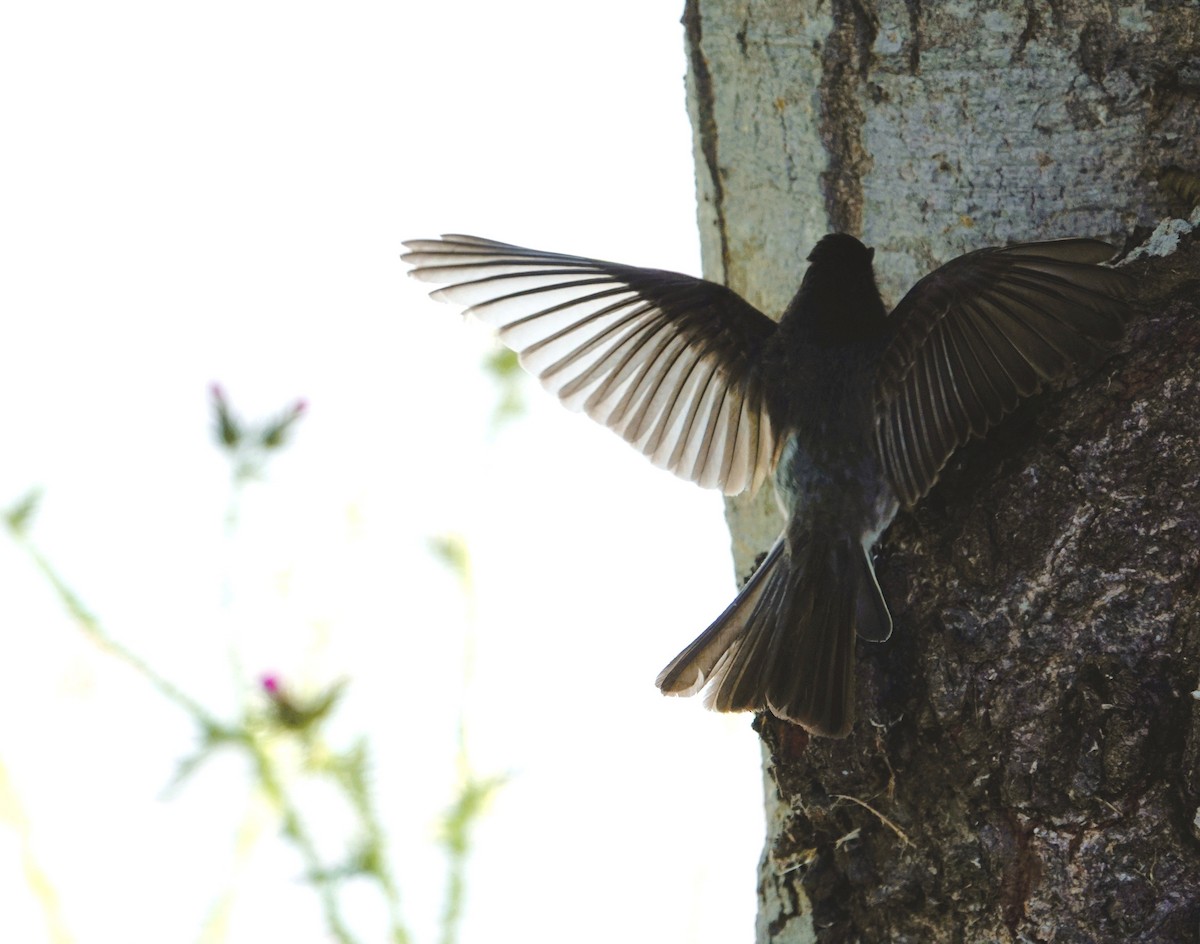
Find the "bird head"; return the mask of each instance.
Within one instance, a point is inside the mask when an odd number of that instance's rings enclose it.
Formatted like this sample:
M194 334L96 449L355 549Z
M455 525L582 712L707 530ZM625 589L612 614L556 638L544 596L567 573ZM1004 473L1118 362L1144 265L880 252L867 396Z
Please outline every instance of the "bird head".
M884 329L886 312L876 285L872 264L874 251L849 234L837 233L824 236L808 255L809 265L798 292L785 313L784 320L791 323L799 338L818 343L842 343L875 337Z
M853 236L843 233L835 233L824 236L814 247L807 258L808 262L823 266L870 267L874 256L874 249L866 246Z

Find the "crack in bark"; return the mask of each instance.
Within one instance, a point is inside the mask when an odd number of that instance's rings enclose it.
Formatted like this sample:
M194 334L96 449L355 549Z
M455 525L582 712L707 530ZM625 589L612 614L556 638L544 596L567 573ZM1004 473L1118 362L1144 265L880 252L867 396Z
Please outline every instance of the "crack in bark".
M718 157L718 134L715 117L714 94L712 78L702 47L703 31L701 19L700 0L687 0L681 23L684 27L697 110L698 125L696 129L700 148L711 181L713 206L716 217L715 227L720 243L721 272L720 279L723 283L727 278L730 267L728 238L724 207L725 197Z
M923 39L923 15L922 0L904 0L908 14L911 37L911 43L908 54L910 74L915 75L919 73Z
M1029 43L1035 39L1042 26L1041 14L1035 3L1035 0L1025 0L1025 23L1016 45L1013 58L1017 60L1023 59L1025 51Z
M866 117L860 104L859 86L866 80L871 62L871 48L878 32L878 19L873 10L862 0L832 0L833 27L822 52L822 77L820 85L820 129L828 160L828 166L821 176L826 212L832 230L861 236L864 195L862 178L870 169L872 162L863 145L861 130Z

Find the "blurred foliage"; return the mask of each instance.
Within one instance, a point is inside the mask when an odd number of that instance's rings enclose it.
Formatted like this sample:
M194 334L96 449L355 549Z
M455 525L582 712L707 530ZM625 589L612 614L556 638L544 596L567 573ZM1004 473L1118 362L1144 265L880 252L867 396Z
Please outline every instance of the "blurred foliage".
M498 344L496 348L485 360L483 365L486 371L496 382L499 394L492 421L497 428L525 414L526 409L524 389L526 375L521 367L516 353Z
M365 736L340 749L327 740L325 724L347 691L347 680L337 680L304 694L275 673L262 676L256 686L240 685L248 694L234 718L222 718L195 700L108 632L29 537L41 494L33 490L3 513L10 536L29 556L82 632L100 648L128 666L196 723L198 747L180 761L166 789L168 794L188 782L217 751L235 751L247 759L254 794L268 805L280 834L301 855L305 878L320 898L329 939L344 944L358 944L345 919L337 892L347 880L368 881L386 903L387 932L369 939L408 944L413 939L401 915L399 890L389 863L388 844L378 813L370 776L370 747ZM468 759L465 721L460 715L458 731L458 786L439 827L440 844L447 856L447 886L440 939L443 944L456 943L462 916L471 832L503 778L475 776ZM251 425L237 416L221 386L210 387L216 443L232 463L231 513L227 521L232 533L240 491L246 482L262 477L268 456L286 446L306 409L304 401L297 401L273 418ZM297 797L310 795L299 788L308 779L331 783L353 813L352 833L332 859L322 856L315 841L310 814ZM469 620L474 611L468 549L461 537L439 537L430 540L430 550L458 576ZM52 927L61 927L53 885L27 854L27 874ZM230 889L215 905L200 936L205 944L226 939L234 889ZM234 826L239 854L244 856L262 833L253 821ZM3 814L20 809L0 766L0 823L13 818ZM464 689L470 674L470 646L464 657Z
M33 516L41 499L41 490L33 489L5 511L5 524L11 532L19 536L24 535L28 524Z
M224 390L219 384L212 384L210 390L214 419L214 438L217 444L229 457L232 463L235 486L245 481L261 478L270 454L286 445L294 427L307 410L306 400L296 400L274 417L250 425L239 418L232 408Z
M465 541L460 535L439 535L429 539L428 546L435 557L451 570L458 580L464 593L470 599L473 592L469 554Z

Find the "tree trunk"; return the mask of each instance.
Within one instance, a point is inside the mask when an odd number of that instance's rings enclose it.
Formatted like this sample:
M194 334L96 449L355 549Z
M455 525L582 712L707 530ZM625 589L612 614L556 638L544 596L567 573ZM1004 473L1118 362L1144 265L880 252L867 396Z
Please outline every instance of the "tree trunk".
M756 719L767 757L768 838L760 875L759 941L1194 941L1200 921L1200 706L1191 693L1200 686L1200 311L1200 240L1180 223L1178 249L1129 263L1140 284L1135 317L1124 349L1083 371L1074 387L1037 397L987 438L962 449L917 511L901 515L882 541L878 572L897 626L891 642L860 645L858 724L846 740L816 739L767 717ZM868 0L689 0L686 15L705 275L732 286L764 310L780 312L797 286L809 248L826 231L849 231L875 247L880 286L893 303L920 275L966 250L1024 240L1076 234L1138 244L1161 218L1191 212L1183 197L1158 182L1169 165L1200 171L1200 15L1194 5L1115 6L1101 2L872 2ZM729 505L736 566L742 578L778 533L780 521L769 491Z

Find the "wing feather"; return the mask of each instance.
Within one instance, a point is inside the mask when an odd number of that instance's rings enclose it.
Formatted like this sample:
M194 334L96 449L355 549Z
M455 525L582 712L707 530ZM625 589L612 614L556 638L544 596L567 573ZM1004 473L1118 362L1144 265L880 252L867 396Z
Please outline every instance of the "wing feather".
M760 372L760 354L776 323L727 288L679 274L530 249L470 236L448 235L439 239L408 241L405 259L416 278L441 284L432 297L458 305L496 330L500 340L517 353L521 364L569 408L581 411L613 430L658 465L707 487L718 487L730 494L757 487L771 470L779 451Z
M1119 339L1127 317L1128 275L1098 264L1112 257L1112 248L1095 240L1067 239L976 251L951 261L917 283L891 314L892 337L881 361L876 389L877 445L882 461L901 499L911 506L930 489L953 451L974 435L981 435L1025 398L1059 377L1106 342Z

